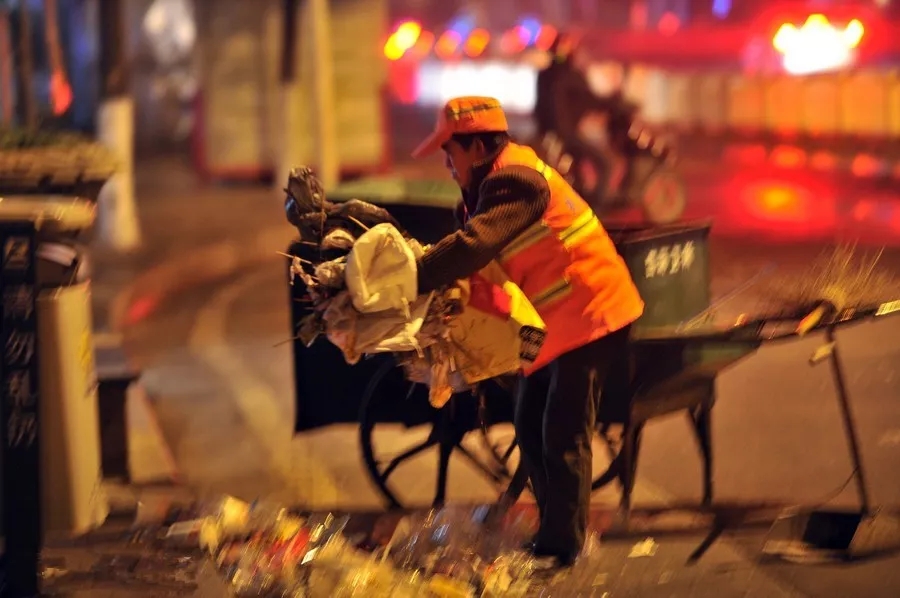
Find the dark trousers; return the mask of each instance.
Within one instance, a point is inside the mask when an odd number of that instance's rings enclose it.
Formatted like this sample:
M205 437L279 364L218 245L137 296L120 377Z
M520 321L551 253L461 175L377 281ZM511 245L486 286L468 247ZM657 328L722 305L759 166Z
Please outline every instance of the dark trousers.
M584 545L588 519L592 479L592 439L595 429L601 391L612 368L626 368L629 326L565 354L529 376L520 378L516 401L515 430L523 462L529 473L540 514L540 526L535 546L544 553L572 557L578 554Z

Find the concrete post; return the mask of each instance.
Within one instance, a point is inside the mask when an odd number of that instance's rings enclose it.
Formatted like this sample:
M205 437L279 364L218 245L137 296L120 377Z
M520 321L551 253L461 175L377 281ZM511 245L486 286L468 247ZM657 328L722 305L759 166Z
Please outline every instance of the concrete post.
M97 139L115 153L118 160L119 170L104 187L98 201L98 231L100 241L115 250L126 252L136 249L142 243L134 194L134 108L130 87L130 66L127 54L125 14L125 3L120 0L99 0L100 64L101 79L100 102L97 117Z

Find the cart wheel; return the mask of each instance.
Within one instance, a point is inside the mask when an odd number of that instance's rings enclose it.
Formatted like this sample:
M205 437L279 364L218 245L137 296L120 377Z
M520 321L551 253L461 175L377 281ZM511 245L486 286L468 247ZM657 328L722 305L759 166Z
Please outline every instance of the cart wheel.
M684 213L687 201L686 196L686 186L679 174L669 167L665 166L658 169L648 177L637 200L646 220L653 224L669 224L678 220Z
M389 361L376 371L362 399L360 418L360 445L367 472L391 509L402 509L407 507L397 489L389 480L402 464L428 451L434 451L437 456L436 483L432 506L438 507L445 504L450 457L455 453L463 457L492 482L498 485L503 483L502 475L482 458L462 444L466 434L478 428L478 410L476 398L470 393L456 394L442 409L435 409L427 403L427 387L408 382L403 385L406 392L402 394L393 389L397 380L388 375L394 372L401 374L395 364ZM403 422L402 416L386 419L386 414L401 413L409 410L426 412L425 421L417 421L431 426L427 436L412 445L399 450L391 450L392 456L383 458L373 436L377 424L398 420Z

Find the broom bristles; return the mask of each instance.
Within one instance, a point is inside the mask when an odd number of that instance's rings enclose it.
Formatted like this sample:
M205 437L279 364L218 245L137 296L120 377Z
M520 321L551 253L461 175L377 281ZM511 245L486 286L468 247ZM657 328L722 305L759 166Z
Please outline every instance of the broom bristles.
M776 277L766 281L762 290L768 308L786 311L798 311L824 303L832 304L837 310L875 305L900 297L900 287L891 275L881 270L878 265L884 249L877 251L874 256L859 252L856 243L838 245L833 250L824 252L803 275L789 277Z

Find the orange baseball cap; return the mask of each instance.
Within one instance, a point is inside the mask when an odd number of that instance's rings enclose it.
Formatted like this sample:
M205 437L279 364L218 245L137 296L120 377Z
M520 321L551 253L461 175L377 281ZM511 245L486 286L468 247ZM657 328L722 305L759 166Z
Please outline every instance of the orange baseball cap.
M434 153L455 134L465 134L495 132L505 132L509 130L507 119L499 100L491 97L467 96L450 99L438 113L437 121L434 132L413 151L412 157L417 158L429 155Z

